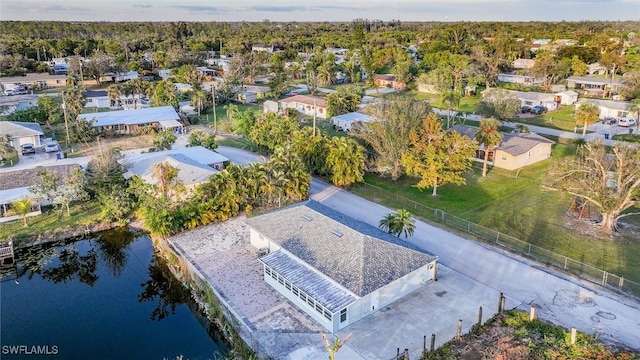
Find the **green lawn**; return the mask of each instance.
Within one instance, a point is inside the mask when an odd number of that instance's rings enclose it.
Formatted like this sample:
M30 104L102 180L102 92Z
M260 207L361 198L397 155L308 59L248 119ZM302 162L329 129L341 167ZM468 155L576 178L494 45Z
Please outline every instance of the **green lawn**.
M446 185L438 189L438 197L431 197L431 189L420 190L412 186L418 180L404 177L394 184L390 179L368 174L365 181L388 191L394 195L388 196L370 187L360 186L353 189L355 193L394 208L406 208L415 214L429 221L435 221L433 208L440 209L464 219L511 236L548 250L597 267L640 283L640 242L636 235L627 233L615 237L615 240L600 240L584 235L578 234L572 226L567 225L569 217L566 215L572 199L559 193L542 189L540 184L552 162L547 161L524 169L519 173L498 169L490 169L487 178L481 178L481 164L477 163L467 177L467 185L461 186ZM574 153L575 147L564 145L555 145L554 158ZM640 220L637 216L623 219L628 223L640 227ZM408 199L428 207L422 208L403 199ZM592 215L597 215L596 209L591 209Z
M88 202L82 206L74 204L71 208L71 216L67 216L66 211L61 218L58 218L58 211L50 208L45 208L42 215L35 216L27 218L28 226L24 227L22 220L18 220L7 223L3 223L0 227L0 242L8 241L11 235L15 240L23 237L46 233L56 230L72 229L77 227L96 223L100 222L100 210L96 202Z
M574 131L576 124L574 117L574 106L565 106L560 109L555 111L545 113L545 114L532 117L516 119L516 121L525 124L545 127L568 131Z

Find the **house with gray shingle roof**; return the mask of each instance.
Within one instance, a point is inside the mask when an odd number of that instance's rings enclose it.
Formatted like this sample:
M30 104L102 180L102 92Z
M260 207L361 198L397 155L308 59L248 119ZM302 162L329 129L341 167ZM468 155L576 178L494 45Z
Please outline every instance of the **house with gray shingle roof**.
M575 105L576 111L582 104L589 103L595 105L600 109L599 118L602 119L609 117L619 118L620 117L626 117L631 116L636 117L637 113L631 111L631 102L627 101L620 101L597 99L580 99Z
M534 133L529 132L525 133L503 133L503 138L501 143L494 149L489 151L488 159L491 164L496 167L508 170L515 170L550 158L551 154L551 147L555 142ZM457 124L452 127L452 130L473 140L478 128L466 125ZM480 144L479 149L476 153L476 160L480 161L484 161L484 146Z
M30 122L0 121L0 134L8 135L11 140L11 145L19 151L22 144L32 144L36 147L41 146L44 135L41 127L38 123Z
M245 220L250 229L252 244L266 254L259 259L264 264L264 280L330 332L335 332L392 303L431 281L437 279L437 258L388 233L329 208L315 201L307 201Z

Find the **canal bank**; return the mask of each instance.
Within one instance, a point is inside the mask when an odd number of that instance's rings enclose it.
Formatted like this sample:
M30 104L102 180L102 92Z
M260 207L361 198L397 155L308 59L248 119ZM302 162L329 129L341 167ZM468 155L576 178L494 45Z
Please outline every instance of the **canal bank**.
M264 281L262 264L258 261L258 252L250 243L249 231L242 216L224 222L201 227L158 241L157 245L177 270L184 282L193 284L197 288L196 293L216 295L211 301L216 315L223 315L227 326L233 327L238 338L259 357L272 359L300 359L325 360L328 354L324 347L320 331L324 331L321 326L292 304ZM478 320L478 308L483 306L483 321L496 314L499 291L487 287L445 267L441 267L438 281L429 283L403 298L334 334L327 335L332 343L337 338L344 339L351 333L351 338L338 353L336 359L392 359L399 349L407 349L412 358L419 358L424 346L424 336L436 335L436 346L440 345L454 337L461 320L460 331L467 332ZM506 308L512 308L518 305L510 299L506 299Z

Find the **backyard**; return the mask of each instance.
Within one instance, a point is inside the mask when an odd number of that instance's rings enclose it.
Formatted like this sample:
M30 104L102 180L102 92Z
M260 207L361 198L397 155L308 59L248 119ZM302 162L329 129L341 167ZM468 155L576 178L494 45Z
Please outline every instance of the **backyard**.
M540 186L551 162L547 161L524 169L520 173L492 168L485 179L481 177L481 163L476 163L472 172L467 175L467 185L461 186L446 185L440 188L436 197L432 197L430 189L421 190L411 186L418 181L405 176L396 182L369 173L365 179L366 183L379 187L382 191L370 186L359 186L351 190L357 194L381 203L392 208L407 208L418 217L434 222L434 209L439 209L468 221L516 238L537 246L627 278L640 283L640 263L636 262L640 254L640 219L636 217L625 217L621 232L612 238L597 238L598 234L593 231L593 224L577 221L577 216L570 208L573 199L560 193L544 190ZM573 147L566 145L555 145L554 158L573 153ZM591 208L587 215L597 218L597 209ZM408 200L424 205L430 208L417 206Z

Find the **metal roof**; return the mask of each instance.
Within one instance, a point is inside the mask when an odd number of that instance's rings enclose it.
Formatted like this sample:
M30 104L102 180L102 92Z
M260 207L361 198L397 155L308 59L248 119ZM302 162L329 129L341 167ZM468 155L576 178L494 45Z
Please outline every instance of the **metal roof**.
M432 262L437 261L436 257L421 251L408 243L377 228L343 214L314 201L307 201L245 220L247 225L281 246L294 256L358 296L364 296Z
M86 121L93 121L92 126L97 127L101 126L120 125L120 124L129 125L146 124L168 120L179 120L180 117L172 106L163 106L159 107L153 107L138 109L103 112L82 114L78 115L78 118Z

